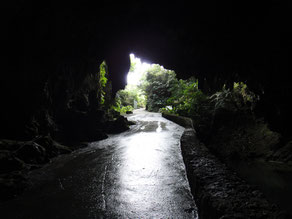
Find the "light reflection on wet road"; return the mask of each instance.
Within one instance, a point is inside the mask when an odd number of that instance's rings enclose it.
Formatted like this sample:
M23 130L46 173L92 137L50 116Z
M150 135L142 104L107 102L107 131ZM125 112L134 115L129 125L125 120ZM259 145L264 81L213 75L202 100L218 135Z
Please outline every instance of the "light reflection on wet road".
M150 113L138 109L134 114L128 115L128 119L136 122L129 131L113 136L101 141L92 143L86 148L59 158L53 163L40 170L35 171L32 175L35 183L31 191L18 199L10 202L0 208L1 212L9 212L8 218L196 218L196 208L194 204L186 177L180 150L179 141L183 128L163 118L157 113Z

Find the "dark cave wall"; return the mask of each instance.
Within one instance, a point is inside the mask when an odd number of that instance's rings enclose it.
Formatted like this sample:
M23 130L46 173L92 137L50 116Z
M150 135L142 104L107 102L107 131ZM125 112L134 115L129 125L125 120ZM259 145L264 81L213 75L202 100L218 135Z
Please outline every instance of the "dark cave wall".
M89 90L84 88L84 81L98 71L98 66L104 59L107 61L114 92L123 87L129 65L128 53L132 52L146 61L158 63L177 72L178 77L184 78L194 75L200 80L200 86L205 92L210 93L222 88L223 84L232 85L234 81L244 81L262 98L257 110L259 115L264 115L274 129L281 131L286 136L292 136L289 127L292 120L291 109L288 105L292 93L289 81L291 40L290 34L288 8L279 3L261 5L251 4L241 5L233 3L187 2L175 2L129 1L117 3L113 1L99 1L97 5L72 2L66 5L53 2L41 6L29 1L7 6L4 16L3 32L5 40L3 41L2 58L4 62L1 77L1 138L25 138L24 129L36 114L54 119L59 115L61 119L68 111L68 104L77 94L95 92L97 87L91 86ZM88 104L86 112L92 112L92 105Z
M105 52L103 43L99 41L98 36L100 30L96 21L93 26L94 19L87 16L80 20L79 9L75 8L56 8L52 5L40 6L37 11L34 6L27 4L20 7L13 17L9 17L9 22L5 24L5 43L3 53L4 63L1 81L1 98L3 103L1 109L1 138L23 139L30 138L34 135L51 133L61 128L75 126L86 125L90 126L91 120L96 121L99 126L102 119L102 112L97 112L100 118L92 119L87 118L81 119L87 113L93 114L99 103L96 95L99 90L97 78L100 63L106 58L114 54ZM129 63L115 65L115 60L108 62L113 66L119 66L127 73ZM123 84L119 85L119 78L112 77L113 85L117 88L122 88ZM85 105L81 111L79 106L74 106L74 102ZM122 59L129 60L127 56L121 55ZM57 122L63 123L59 128ZM72 111L76 113L80 115L72 115ZM117 68L113 68L112 73ZM87 78L92 78L91 82ZM91 96L91 100L87 99Z

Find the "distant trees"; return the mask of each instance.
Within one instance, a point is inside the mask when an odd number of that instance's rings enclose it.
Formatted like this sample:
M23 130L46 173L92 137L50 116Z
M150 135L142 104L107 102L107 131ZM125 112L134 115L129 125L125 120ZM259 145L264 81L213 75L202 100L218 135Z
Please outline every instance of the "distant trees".
M186 80L185 80L180 79L175 85L172 90L172 92L171 97L167 100L167 104L171 106L171 108L169 107L165 109L161 109L167 111L185 116L195 115L200 108L201 107L201 103L206 97L198 88L198 80L193 77L190 78Z
M142 81L139 87L144 91L146 96L147 96L146 109L150 111L157 111L161 108L166 106L167 105L167 101L171 96L174 88L177 83L176 75L174 71L165 69L161 66L157 64L155 64L150 67L147 71L147 72L142 79Z
M140 81L139 85L129 85L123 90L118 91L116 97L115 110L122 112L127 107L134 108L136 103L138 108L146 106L146 110L156 112L161 111L165 111L177 114L188 116L195 113L200 107L199 104L206 96L198 89L198 80L194 78L191 78L187 80L178 80L174 71L166 69L164 67L157 64L151 64L145 71ZM131 67L130 72L134 72L137 63L133 60L131 60Z
M136 107L139 108L145 107L146 100L143 92L138 86L134 85L127 85L125 89L123 90L118 91L116 95L116 101L119 105L120 103L120 107L131 106L134 108Z
M199 82L194 76L186 80L178 80L174 71L166 69L164 67L157 64L153 64L144 69L142 73L138 66L141 65L141 61L136 59L132 55L130 73L133 74L138 68L142 77L137 85L128 85L125 89L118 92L116 96L115 110L121 112L138 107L146 107L147 111L159 112L167 112L184 116L190 117L199 124L205 124L205 121L211 121L210 119L217 108L229 108L234 105L240 110L247 109L253 109L255 105L257 98L247 87L247 85L241 82L235 83L232 90L224 88L211 96L204 94L199 88Z
M156 64L151 66L147 71L142 80L140 87L145 93L147 97L147 101L146 106L147 110L152 111L156 111L169 112L186 116L194 115L196 111L200 109L200 104L206 97L198 88L198 80L192 77L187 80L177 79L174 71L165 69L161 66Z

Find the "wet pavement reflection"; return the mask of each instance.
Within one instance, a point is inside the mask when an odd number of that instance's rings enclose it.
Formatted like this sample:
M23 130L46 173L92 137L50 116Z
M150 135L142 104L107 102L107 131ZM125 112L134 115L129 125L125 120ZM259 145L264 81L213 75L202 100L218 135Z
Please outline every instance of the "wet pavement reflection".
M91 143L88 147L57 159L54 163L48 165L41 170L35 171L31 176L35 183L31 190L16 200L6 203L0 210L6 212L12 218L197 218L196 208L190 191L180 150L179 141L183 128L161 117L160 113L150 113L143 110L136 110L134 114L127 115L128 119L137 123L128 131L117 135L113 135L102 141Z

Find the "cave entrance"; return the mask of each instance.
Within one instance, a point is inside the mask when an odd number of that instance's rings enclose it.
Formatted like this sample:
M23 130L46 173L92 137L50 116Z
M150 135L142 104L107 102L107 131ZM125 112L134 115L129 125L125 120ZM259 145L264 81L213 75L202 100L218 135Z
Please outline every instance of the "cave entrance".
M150 69L151 66L152 65L146 62L142 62L140 58L136 57L132 52L129 56L130 56L130 67L129 71L127 75L127 85L140 85L143 77L145 77L146 74L149 69Z
M146 108L146 110L158 112L162 107L165 107L166 101L170 96L166 91L169 90L169 79L176 79L174 71L168 70L162 66L158 64L151 64L143 61L132 53L128 56L130 56L130 67L129 71L127 75L127 84L124 90L119 90L116 95L116 109L122 113L135 109L142 108ZM172 78L169 76L172 74Z
M116 110L120 112L120 113L124 113L128 111L132 111L134 109L142 108L146 108L147 99L147 95L145 90L147 85L146 76L151 69L154 64L152 64L142 61L141 58L137 57L132 53L129 55L130 59L130 68L126 78L127 84L124 89L118 91L115 98L116 106Z

